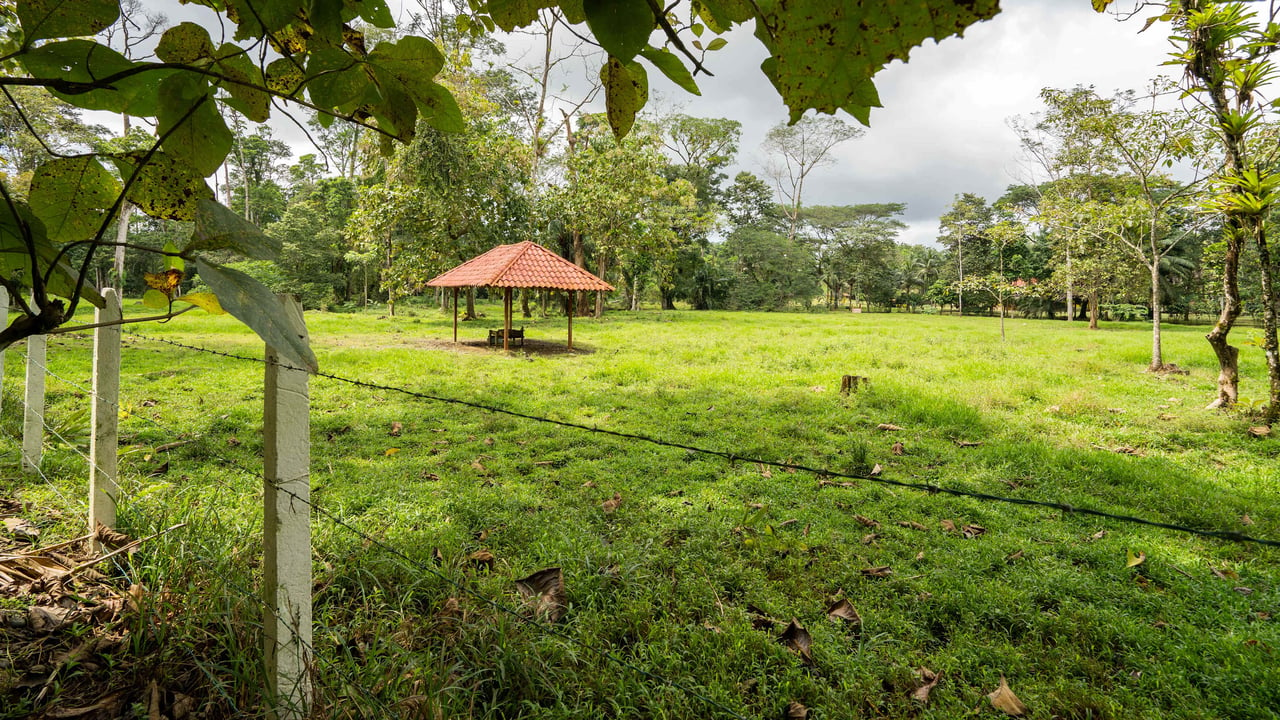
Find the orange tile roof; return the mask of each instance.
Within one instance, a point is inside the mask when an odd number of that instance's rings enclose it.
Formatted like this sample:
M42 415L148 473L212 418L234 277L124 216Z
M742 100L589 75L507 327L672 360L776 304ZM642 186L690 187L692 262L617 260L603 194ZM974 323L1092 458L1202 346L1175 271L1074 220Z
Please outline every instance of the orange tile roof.
M531 240L518 243L498 246L432 279L426 285L434 287L499 287L571 290L614 290L613 286Z

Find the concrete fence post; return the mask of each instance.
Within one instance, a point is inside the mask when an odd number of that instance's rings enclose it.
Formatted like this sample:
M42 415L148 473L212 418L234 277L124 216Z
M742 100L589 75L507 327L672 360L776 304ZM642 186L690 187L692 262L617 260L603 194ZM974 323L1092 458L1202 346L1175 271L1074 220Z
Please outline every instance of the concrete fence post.
M7 327L8 320L9 297L6 288L0 287L0 329ZM4 356L6 352L0 348L0 409L2 409L3 401Z
M309 376L305 370L291 369L305 366L282 349L268 346L266 355L264 429L264 552L264 593L269 615L265 621L265 658L273 715L277 720L300 720L308 716L311 698L310 653L312 638L310 510L309 499ZM301 305L293 296L281 296L283 312L295 314L303 326Z
M38 474L41 466L42 456L46 386L45 370L47 350L47 338L43 335L32 335L26 339L27 355L25 386L24 417L21 465L25 474Z
M90 467L89 530L93 531L99 523L114 530L116 521L116 506L119 492L117 480L119 398L121 346L121 328L119 323L94 328L92 431L90 446ZM116 290L106 287L101 291L106 305L95 312L95 323L118 323L122 317L120 298Z

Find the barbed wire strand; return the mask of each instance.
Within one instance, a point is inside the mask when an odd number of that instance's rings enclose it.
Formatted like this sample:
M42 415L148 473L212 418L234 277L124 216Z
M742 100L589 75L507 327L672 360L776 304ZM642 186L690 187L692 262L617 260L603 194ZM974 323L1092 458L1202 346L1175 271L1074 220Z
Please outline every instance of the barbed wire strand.
M937 494L1033 507L1041 507L1072 514L1085 515L1216 539L1280 548L1280 541L1256 537L1233 531L1206 529L1117 513L1055 501L1005 496L927 483L898 480L868 473L851 473L787 462L754 457L726 451L700 447L641 434L607 429L525 413L482 403L435 395L405 388L349 378L330 373L317 371L312 375L360 387L402 394L420 399L468 407L487 412L548 424L720 458L733 462L744 462L791 471L802 471L821 477L836 477ZM266 364L268 360L188 344L129 331L132 336L208 354L244 361ZM310 372L306 369L279 363L281 368Z
M351 675L344 672L336 662L323 658L316 650L313 643L309 643L301 638L289 627L290 634L310 655L313 660L322 662L342 680L359 690L374 707L386 714L390 714L390 704L376 697ZM260 594L232 580L230 576L222 575L222 582L242 598L247 598L269 612L274 610ZM58 432L42 417L42 423L45 430L51 434L100 473L107 474L92 457ZM204 666L188 645L179 644L237 713L243 712L222 688L220 683ZM197 550L196 555L201 562L213 566L214 553L194 536L187 534L186 538ZM94 391L53 372L46 366L36 363L45 374L93 397L98 397ZM183 434L165 426L141 413L130 413L129 417L138 417L177 439ZM128 507L154 526L162 526L162 522L140 505L130 503ZM39 473L69 506L73 504L38 466ZM246 469L220 456L222 462L243 473ZM122 409L118 402L110 403L118 413ZM212 480L212 473L205 470L205 480ZM279 639L274 642L277 648L285 646Z

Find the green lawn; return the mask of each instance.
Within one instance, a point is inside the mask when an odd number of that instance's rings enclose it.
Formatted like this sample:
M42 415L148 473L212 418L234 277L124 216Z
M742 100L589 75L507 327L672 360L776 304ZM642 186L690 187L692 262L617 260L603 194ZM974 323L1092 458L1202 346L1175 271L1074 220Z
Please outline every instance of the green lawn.
M312 498L345 522L413 559L410 563L320 516L313 521L318 695L323 715L443 718L674 718L781 717L792 700L808 706L811 718L1000 716L985 697L1004 675L1033 718L1268 718L1280 716L1280 551L1037 508L931 494L859 481L847 487L795 473L318 379L312 381ZM323 371L559 420L857 475L881 464L885 478L1068 504L1280 540L1280 439L1251 437L1248 417L1200 409L1213 397L1216 365L1201 328L1167 327L1164 357L1189 375L1148 375L1149 327L1112 323L1095 332L1061 322L1011 320L1002 344L996 319L914 315L649 312L575 321L576 354L535 350L506 354L479 346L502 313L486 306L487 320L461 326L465 348L450 346L451 320L430 308L395 316L307 313ZM256 588L261 550L261 481L240 468L260 466L262 366L129 338L125 348L122 530L139 537L182 520L189 525L144 545L119 572L148 589L111 661L75 667L60 679L70 706L76 680L116 684L142 699L147 681L200 698L210 716L260 712ZM86 483L84 460L61 443L52 443L45 462L50 483L5 472L0 495L27 501L47 543L78 534ZM71 431L89 383L91 339L61 335L50 343L50 423ZM551 634L494 608L490 601L526 610L513 582L548 566L563 568L568 607ZM231 320L192 315L137 332L258 357L262 345ZM16 463L22 367L20 346L6 356L0 462ZM25 715L38 689L18 687L18 664L0 667L0 703ZM1242 349L1242 396L1261 397L1266 379L1260 349ZM795 653L777 638L793 617L812 635L811 659ZM523 322L534 340L564 342L563 317ZM925 706L911 698L920 666L942 673ZM827 619L826 609L843 596L857 609L861 625ZM846 398L838 393L843 374L868 376L870 385ZM495 557L491 570L469 558L483 549ZM177 434L191 442L154 457ZM607 649L631 667L604 660L594 649ZM1129 554L1146 553L1145 563L1126 568ZM862 572L888 565L887 578ZM617 492L616 512L601 508Z

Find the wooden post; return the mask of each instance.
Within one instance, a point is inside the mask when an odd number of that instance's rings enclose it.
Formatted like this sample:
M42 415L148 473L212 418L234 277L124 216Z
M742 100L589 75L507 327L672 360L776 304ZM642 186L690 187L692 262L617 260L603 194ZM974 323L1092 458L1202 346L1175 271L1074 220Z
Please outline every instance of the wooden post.
M568 290L568 336L567 349L571 351L573 348L573 320L575 309L575 292L572 290Z
M309 479L309 379L307 371L295 369L305 364L282 349L268 346L266 356L264 426L264 592L268 615L265 621L265 655L272 716L277 720L300 720L308 716L311 697L310 652L312 641L310 494ZM302 307L294 296L281 295L282 312L295 314L303 329Z
M0 286L0 329L7 327L8 321L8 317L9 297L6 289ZM0 349L0 408L2 408L3 398L4 358L5 353L3 349Z
M42 459L42 453L45 394L45 369L47 350L47 338L43 335L33 335L26 338L27 350L26 377L23 435L21 463L23 472L29 474L38 474ZM36 310L33 298L32 309Z
M88 526L92 533L99 524L115 529L118 492L117 475L121 330L119 324L96 327L94 332L92 430L90 443L89 506ZM115 289L103 288L102 293L106 307L95 311L95 323L118 323L122 316L120 298ZM95 547L101 548L95 540Z
M453 290L453 339L456 344L458 341L458 289L456 286Z
M504 289L504 326L503 347L504 351L509 350L509 345L511 326L512 298L512 288L509 287Z

